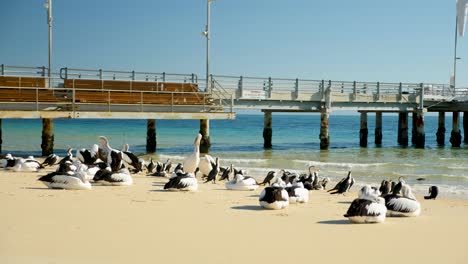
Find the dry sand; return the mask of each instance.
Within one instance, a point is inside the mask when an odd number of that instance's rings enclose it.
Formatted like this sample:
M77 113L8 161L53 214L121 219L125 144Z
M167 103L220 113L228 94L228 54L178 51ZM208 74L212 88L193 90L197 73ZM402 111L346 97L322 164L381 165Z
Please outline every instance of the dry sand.
M134 186L121 187L95 186L89 191L50 190L36 180L38 176L46 173L18 173L1 171L0 176L0 202L2 210L0 224L0 263L224 263L457 263L468 263L468 201L441 199L428 201L422 200L422 216L413 218L389 218L382 224L351 225L343 216L355 195L334 196L322 191L313 191L309 204L291 205L286 210L272 211L259 209L258 197L261 189L251 192L228 191L224 187L224 182L213 184L200 184L198 192L192 193L166 192L161 190L167 179L136 175Z

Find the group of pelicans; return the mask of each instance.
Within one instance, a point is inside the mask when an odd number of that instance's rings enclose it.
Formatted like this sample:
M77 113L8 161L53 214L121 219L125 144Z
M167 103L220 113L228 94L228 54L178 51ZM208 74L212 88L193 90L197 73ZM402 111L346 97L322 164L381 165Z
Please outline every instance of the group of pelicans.
M36 171L47 166L58 165L56 170L37 179L50 188L63 189L88 190L92 188L91 181L108 185L133 185L132 173L142 172L145 167L149 175L154 176L169 177L168 181L164 186L164 190L175 191L196 191L198 187L197 173L202 174L201 179L206 183L218 180L226 180L225 186L228 190L251 191L255 190L260 186L268 184L259 195L260 206L267 209L283 209L294 203L308 203L310 190L324 190L330 181L328 177L320 179L318 175L319 168L310 165L308 172L300 175L296 173L283 170L278 172L270 171L260 184L256 179L246 175L245 171L235 169L232 165L224 168L220 166L219 159L206 155L201 158L199 149L202 135L198 133L194 142L194 151L189 155L171 171L172 164L170 160L164 163L151 160L147 162L130 152L128 143L120 150L110 147L108 139L103 136L99 137L99 144L95 144L89 149L77 149L74 159L71 147L66 156L60 159L56 154L51 154L41 163L32 157L24 158L18 158L8 154L0 158L0 167L20 171ZM421 210L420 204L413 194L410 187L401 177L397 183L383 181L379 189L366 184L358 193L358 198L353 201L345 215L351 223L379 223L384 222L386 216L416 216L420 214ZM349 191L355 182L349 171L347 176L340 181L332 188L327 191L332 194L343 194ZM433 186L430 190L430 196L424 197L434 199L438 192L437 187Z

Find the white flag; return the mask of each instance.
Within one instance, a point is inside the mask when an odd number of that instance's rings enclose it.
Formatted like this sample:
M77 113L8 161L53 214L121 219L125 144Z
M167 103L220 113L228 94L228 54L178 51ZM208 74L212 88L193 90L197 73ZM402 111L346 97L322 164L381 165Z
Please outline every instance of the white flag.
M457 23L458 31L459 35L463 37L464 35L465 30L465 26L467 18L468 8L467 9L468 0L456 0L456 5Z

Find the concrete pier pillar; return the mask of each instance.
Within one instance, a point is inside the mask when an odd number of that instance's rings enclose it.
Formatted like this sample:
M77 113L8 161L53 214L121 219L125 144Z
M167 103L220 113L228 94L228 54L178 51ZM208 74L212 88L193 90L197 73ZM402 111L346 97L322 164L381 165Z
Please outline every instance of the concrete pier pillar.
M367 147L368 141L368 135L367 116L367 112L361 112L360 119L360 147Z
M452 130L450 140L451 145L452 143L452 147L460 147L462 138L461 137L461 132L459 128L459 112L453 112L452 119Z
M323 108L321 112L320 132L319 139L320 137L320 149L324 150L329 148L330 139L329 134L329 112L327 108Z
M211 146L210 140L209 125L209 119L201 119L200 122L200 133L202 136L202 138L200 144L200 153L209 153L209 150Z
M148 119L147 122L147 129L146 148L146 152L148 153L152 153L156 152L157 141L156 138L156 120L154 119Z
M424 121L424 117L423 110L419 109L417 112L413 113L413 132L412 141L416 148L424 148L425 146L425 140Z
M436 140L438 145L440 146L444 146L445 144L445 134L446 130L445 125L445 112L439 112L438 115L438 129L436 135Z
M468 144L468 112L464 112L463 115L463 127L464 137L463 139L465 144ZM1 148L0 150L1 152Z
M43 118L42 121L42 141L41 146L42 152L42 156L47 156L51 154L53 154L54 148L54 132L53 119L49 118Z
M382 112L376 112L375 127L375 144L377 145L381 145L382 143L383 134L382 133Z
M269 111L264 111L264 127L263 132L264 144L264 148L266 148L267 149L272 148L272 113Z
M417 118L417 114L416 112L412 112L412 120L411 118L412 123L411 140L412 145L415 145L416 143L417 126L416 124Z
M408 113L406 112L401 112L400 114L399 112L398 127L398 138L397 140L399 145L406 146L408 146Z

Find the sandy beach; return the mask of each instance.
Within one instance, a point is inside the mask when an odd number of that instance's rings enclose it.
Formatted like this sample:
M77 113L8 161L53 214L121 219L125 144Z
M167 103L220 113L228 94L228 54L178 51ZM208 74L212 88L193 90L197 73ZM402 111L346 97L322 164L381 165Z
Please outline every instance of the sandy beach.
M427 201L419 197L423 209L420 217L410 218L389 218L382 224L352 225L343 216L356 193L334 196L322 191L312 191L308 204L290 205L288 209L276 211L264 210L259 207L258 196L262 188L252 192L230 191L225 189L224 182L200 184L197 193L166 192L161 190L167 179L134 174L135 185L125 187L94 186L90 191L51 190L36 180L38 176L46 173L19 173L0 171L0 200L2 211L0 230L0 263L229 263L427 263L467 263L468 255L466 248L468 241L468 201L443 199Z

